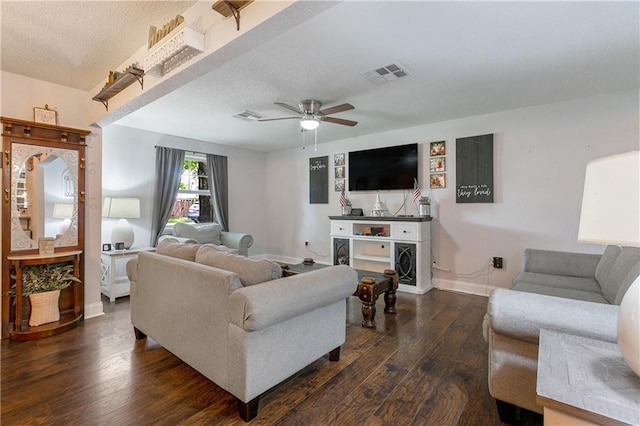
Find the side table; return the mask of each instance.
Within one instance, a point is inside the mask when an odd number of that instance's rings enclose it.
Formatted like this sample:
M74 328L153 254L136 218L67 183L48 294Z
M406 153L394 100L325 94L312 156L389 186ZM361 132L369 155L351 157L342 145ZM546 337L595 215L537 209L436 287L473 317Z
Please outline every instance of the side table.
M626 364L616 344L547 330L540 330L537 387L537 402L544 407L544 425L581 425L604 424L608 425L629 424L640 425L640 379Z
M101 260L102 265L101 284L101 292L108 297L111 303L114 303L117 297L128 296L130 293L130 283L126 273L126 262L131 259L137 257L139 252L151 252L157 250L152 247L138 247L124 250L102 251Z

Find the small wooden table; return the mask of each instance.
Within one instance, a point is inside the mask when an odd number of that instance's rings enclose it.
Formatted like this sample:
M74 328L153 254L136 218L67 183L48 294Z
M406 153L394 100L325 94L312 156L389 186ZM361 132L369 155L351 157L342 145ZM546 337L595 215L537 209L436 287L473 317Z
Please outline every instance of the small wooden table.
M376 310L376 305L379 295L384 294L385 307L383 312L391 314L395 314L396 292L398 285L398 277L395 271L391 269L386 269L383 273L354 269L358 274L359 283L354 294L358 296L362 303L362 313L363 317L362 326L368 328L376 328L375 318ZM283 269L283 276L289 276L321 269L332 265L313 263L308 264L302 263L293 265L280 263Z
M73 265L73 275L78 279L81 250L55 252L48 255L33 254L23 255L10 255L6 257L15 273L15 293L14 322L13 329L9 329L9 337L13 340L29 340L52 336L76 327L82 318L79 295L81 283L71 282L68 290L71 294L69 305L62 308L60 320L38 326L28 326L28 320L25 316L28 300L22 293L22 281L23 269L30 266L69 262Z

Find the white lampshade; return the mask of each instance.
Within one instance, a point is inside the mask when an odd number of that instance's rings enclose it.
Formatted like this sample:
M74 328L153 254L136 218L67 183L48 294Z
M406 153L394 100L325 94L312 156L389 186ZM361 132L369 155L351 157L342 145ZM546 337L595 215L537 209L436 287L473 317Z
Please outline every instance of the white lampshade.
M627 246L640 247L640 151L633 151L592 161L587 165L578 238L580 241ZM635 373L640 376L640 278L637 278L627 291L621 303L618 316L617 333L618 345L626 362Z
M58 232L61 235L65 234L70 228L72 223L71 218L73 215L74 205L70 203L54 203L52 217L58 219L63 219Z
M103 205L102 217L115 218L120 219L112 231L111 236L111 241L113 245L120 242L124 243L124 248L127 249L131 247L135 239L133 229L126 219L135 218L140 218L140 200L137 198L125 198L105 197Z
M140 218L140 200L137 198L125 198L105 197L103 205L103 210L102 215L103 217L123 219Z
M60 218L64 219L69 218L73 216L73 210L74 206L70 203L54 203L54 206L52 216L54 218Z
M578 241L640 247L640 151L633 151L591 161L587 166L586 171L579 231L578 236Z

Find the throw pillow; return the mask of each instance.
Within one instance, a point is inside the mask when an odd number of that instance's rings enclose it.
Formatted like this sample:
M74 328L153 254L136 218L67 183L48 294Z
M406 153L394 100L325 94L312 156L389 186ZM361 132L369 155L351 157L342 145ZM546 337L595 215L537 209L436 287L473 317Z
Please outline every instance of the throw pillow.
M222 251L207 245L201 245L197 251L195 261L199 263L233 272L239 276L243 286L250 286L282 277L282 269L279 264L266 260L259 260L248 258L243 256Z
M191 261L195 261L196 253L201 246L198 244L182 243L169 240L171 239L164 239L158 243L156 251L159 254Z
M221 238L222 226L216 223L196 224L183 223L179 222L174 225L173 230L174 236L190 238L197 240L199 243L204 244L210 243L211 244L221 245L222 243Z
M224 245L206 244L202 244L217 250L233 254L238 254L238 250L236 249L230 248Z

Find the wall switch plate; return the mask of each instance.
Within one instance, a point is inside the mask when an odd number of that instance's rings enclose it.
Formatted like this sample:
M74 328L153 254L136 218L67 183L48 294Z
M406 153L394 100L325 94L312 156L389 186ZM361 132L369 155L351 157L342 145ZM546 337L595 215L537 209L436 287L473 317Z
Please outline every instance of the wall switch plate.
M501 257L493 257L493 267L497 269L499 269L503 268L503 258Z

